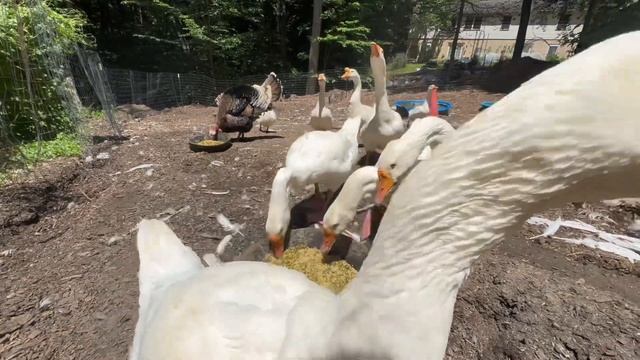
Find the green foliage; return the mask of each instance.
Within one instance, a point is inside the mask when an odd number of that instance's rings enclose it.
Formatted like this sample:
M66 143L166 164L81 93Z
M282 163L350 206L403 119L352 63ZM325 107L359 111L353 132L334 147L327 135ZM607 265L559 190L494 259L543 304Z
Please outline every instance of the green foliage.
M547 57L546 61L554 63L559 63L565 60L565 59L560 57L557 55L552 55Z
M0 187L4 186L5 185L10 181L9 175L5 173L1 172L0 173Z
M33 8L27 4L17 5L5 2L0 5L0 58L0 100L3 106L3 117L8 123L6 127L9 134L19 140L33 140L39 135L44 138L51 138L60 132L69 132L73 130L73 126L56 88L61 85L57 79L51 78L47 68L47 61L54 54L70 54L75 44L88 41L83 34L84 18L74 11L56 11L43 3ZM43 42L37 37L46 31L51 31L53 42ZM60 69L50 69L56 72Z
M457 7L459 6L459 0L431 0L429 1L418 1L415 6L411 20L411 32L417 35L420 34L424 34L430 31L448 30L451 28L452 20L455 16Z
M211 75L215 78L224 78L275 71L307 70L311 28L312 6L311 1L295 0L193 0L189 1L167 0L75 0L63 2L69 6L74 6L86 13L91 25L89 29L95 37L102 60L107 66L145 71L196 72ZM386 53L404 52L414 0L323 0L320 68L367 65L370 40L384 43Z
M362 23L360 16L363 6L360 2L353 2L342 0L331 0L324 2L322 18L323 35L319 39L321 46L325 68L330 67L356 66L362 64L367 60L371 42L369 36L372 29Z
M361 25L358 20L349 20L347 21L341 21L339 25L328 30L325 36L320 37L320 42L330 45L334 44L344 48L349 48L360 54L366 54L369 50L371 42L368 40L367 36L370 30L368 28Z
M94 119L101 119L105 117L105 113L102 109L90 108L86 107L81 110L81 115L83 118Z
M54 140L43 141L27 142L12 149L12 153L0 169L0 187L10 182L15 175L21 171L21 166L33 166L39 162L64 157L77 157L83 155L84 149L82 144L75 135L59 133Z
M62 133L59 133L55 139L47 141L33 142L24 144L19 147L19 154L28 165L32 165L40 161L48 160L63 157L75 157L83 155L83 147L75 136ZM15 160L21 160L16 158Z
M371 29L370 38L383 45L386 54L391 54L405 52L407 47L407 42L411 24L411 20L416 1L410 0L370 0L362 2L362 8L360 18L363 24Z

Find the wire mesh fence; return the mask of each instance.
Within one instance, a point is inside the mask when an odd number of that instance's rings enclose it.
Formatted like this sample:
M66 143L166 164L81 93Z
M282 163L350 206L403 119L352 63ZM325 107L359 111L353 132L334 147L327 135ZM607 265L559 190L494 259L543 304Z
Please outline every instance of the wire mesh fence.
M20 2L0 2L0 174L9 168L16 167L31 163L42 157L55 155L41 145L46 142L57 138L60 133L73 134L80 139L84 133L82 127L80 101L76 94L68 62L68 54L69 48L59 32L61 27L69 25L57 22L53 19L51 10L44 1L28 0ZM69 26L64 29L69 31L66 35L73 32Z
M105 68L106 81L112 92L113 100L116 107L129 104L145 105L154 110L194 104L213 106L217 95L232 86L240 84L261 84L267 75L248 75L233 79L217 79L203 74L158 72L156 73L114 68ZM305 95L307 82L312 75L303 73L279 73L278 75L283 85L285 98L295 95ZM76 64L74 72L76 76L76 87L80 98L85 106L98 106L100 102L93 85L82 75L83 71ZM337 69L324 72L328 79L327 90L338 89L347 90L352 87L348 82L340 79L342 71ZM366 79L364 86L368 88L371 81ZM366 74L366 69L359 69Z

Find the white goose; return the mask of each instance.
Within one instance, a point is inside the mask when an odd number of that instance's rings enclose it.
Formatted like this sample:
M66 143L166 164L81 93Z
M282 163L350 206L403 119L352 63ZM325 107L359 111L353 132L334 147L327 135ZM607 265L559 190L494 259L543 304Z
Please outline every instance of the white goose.
M440 144L445 136L455 130L447 121L437 117L430 116L425 118L415 120L410 128L398 139L390 141L381 154L375 166L365 166L352 173L345 183L340 192L326 212L322 224L324 239L322 251L328 253L338 237L355 218L357 205L360 201L371 196L375 193L375 204L382 204L395 186L418 162L429 158L433 148ZM371 232L372 209L368 209L362 227L362 235L359 239L366 239ZM355 237L347 233L348 237Z
M442 141L444 137L453 132L454 128L445 120L434 116L429 116L424 118L416 119L407 131L401 138L389 142L380 156L376 165L378 169L379 181L378 190L376 196L376 203L381 204L398 181L419 161L428 159L431 155L432 149L439 145Z
M315 107L311 112L310 122L310 126L315 130L329 130L333 129L333 117L330 109L325 106L325 98L326 82L326 78L324 74L319 74L318 79L319 91L318 100Z
M349 116L352 117L360 116L362 119L362 128L368 124L375 115L375 106L369 106L361 102L362 94L362 83L360 75L356 69L346 67L342 76L340 77L344 80L348 80L352 81L354 85L354 89L349 102Z
M371 52L370 63L375 83L375 96L376 100L375 115L367 125L362 128L361 135L362 142L368 154L378 151L382 151L389 141L399 138L405 130L405 126L400 114L391 108L389 104L386 88L386 64L383 51L381 47L374 43L371 47Z
M233 262L203 269L199 259L160 221L142 221L138 235L140 259L140 313L130 359L276 359L442 359L445 353L457 294L475 259L493 245L514 233L532 212L571 201L640 196L640 120L640 102L634 99L640 88L640 32L632 32L600 43L535 77L476 117L476 121L459 128L404 180L394 195L370 252L355 280L338 296L306 279L302 274L262 262ZM593 87L608 90L594 93Z
M266 230L269 237L270 244L275 256L280 257L284 249L286 235L289 225L289 189L299 192L309 185L314 184L318 194L321 184L327 191L326 200L331 199L331 194L339 188L353 171L358 161L358 149L357 136L361 121L359 117L347 118L340 130L336 132L326 131L312 131L304 134L294 141L288 150L285 167L279 170L272 184L272 190L266 226Z
M358 204L364 199L372 198L376 191L378 180L378 171L376 167L372 166L363 166L352 173L345 182L339 193L325 213L322 224L324 239L321 251L327 253L331 250L337 238L337 234L343 233L356 216ZM346 232L346 235L358 240L352 235Z
M376 165L385 176L391 175L392 180L397 180L403 175L418 161L424 160L430 157L431 149L439 143L442 136L454 130L452 126L446 121L438 117L437 105L438 103L438 87L430 84L428 92L428 98L427 113L421 118L414 118L406 132L398 139L393 140L388 143L377 162Z

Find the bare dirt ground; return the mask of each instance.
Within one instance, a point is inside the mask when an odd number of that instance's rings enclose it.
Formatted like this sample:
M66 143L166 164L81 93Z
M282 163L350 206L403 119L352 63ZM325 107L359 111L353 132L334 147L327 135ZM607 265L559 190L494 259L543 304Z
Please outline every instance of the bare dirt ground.
M174 214L168 222L177 234L200 255L213 251L224 233L214 217L220 211L234 222L245 223L244 237L235 236L228 257L236 256L255 243L265 247L264 230L271 181L277 168L282 165L289 144L307 129L305 121L316 99L298 96L276 106L281 119L270 135L252 131L253 141L235 143L231 149L221 154L191 153L186 139L207 126L216 109L192 106L167 110L125 125L131 140L118 143L107 141L93 146L92 153L108 152L111 158L87 163L69 158L43 165L25 182L0 189L0 359L125 359L138 312L137 254L132 230L140 219ZM640 267L613 255L552 240L528 240L543 229L525 225L520 235L502 244L478 261L458 298L447 358L453 359L640 359ZM610 232L623 233L632 218L627 210L594 204L594 208L617 222L592 221L571 204L542 214L548 218L580 219ZM456 104L449 119L455 127L474 117L481 101L498 99L502 96L469 89L441 93L441 98ZM345 102L330 104L338 119L343 119ZM152 174L148 169L126 171L140 164L155 164ZM391 98L420 98L424 92ZM225 196L210 193L229 190ZM221 167L211 163L215 160L224 162Z

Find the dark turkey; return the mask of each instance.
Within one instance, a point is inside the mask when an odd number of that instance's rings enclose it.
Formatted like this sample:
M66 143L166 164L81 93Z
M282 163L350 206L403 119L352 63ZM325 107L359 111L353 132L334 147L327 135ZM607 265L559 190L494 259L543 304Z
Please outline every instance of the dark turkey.
M237 85L226 90L217 97L216 101L218 108L216 119L210 132L217 140L217 135L219 131L227 133L238 132L238 138L244 138L244 134L251 130L256 119L264 112L272 109L272 103L280 99L283 91L282 85L276 74L272 72L268 76L262 85Z

